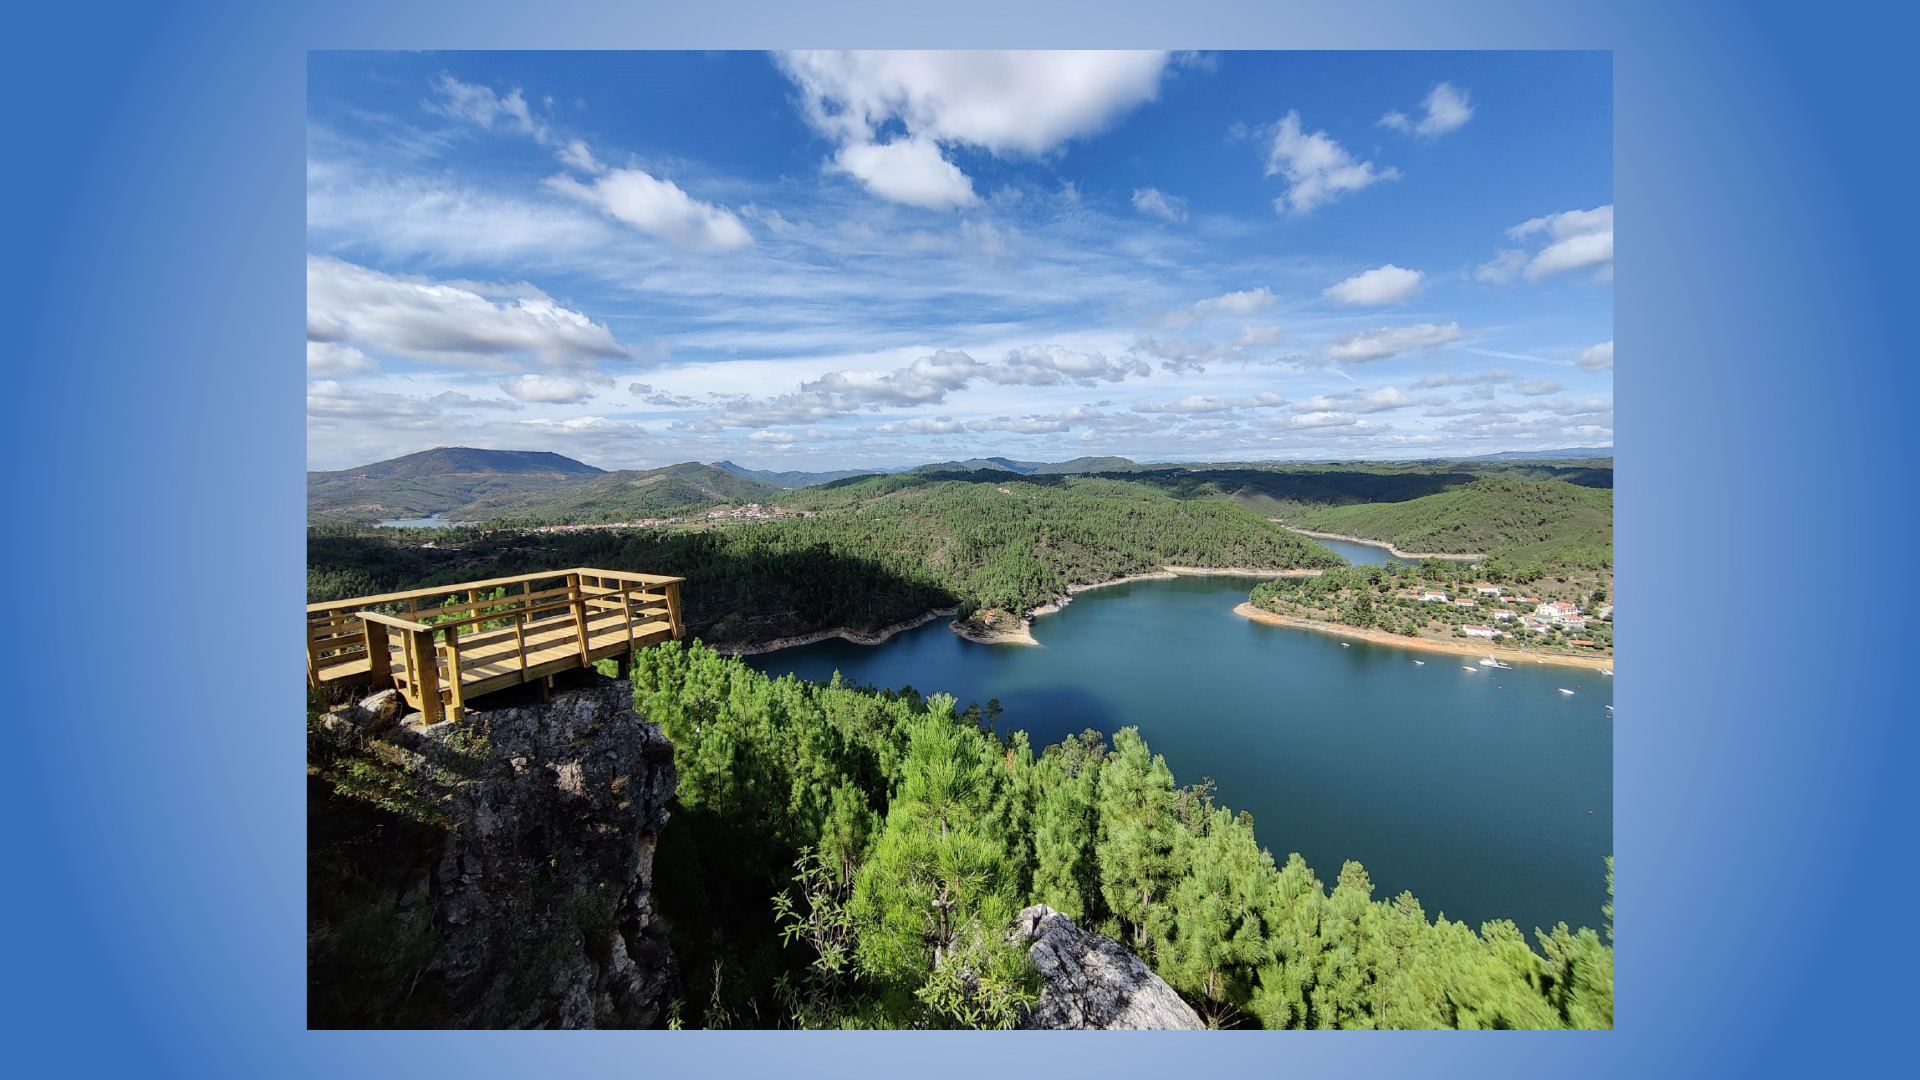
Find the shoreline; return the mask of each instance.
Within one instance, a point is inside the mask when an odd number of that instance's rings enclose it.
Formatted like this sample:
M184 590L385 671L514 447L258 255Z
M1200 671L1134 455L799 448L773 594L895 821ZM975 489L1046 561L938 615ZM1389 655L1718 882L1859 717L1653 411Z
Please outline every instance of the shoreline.
M1242 602L1233 609L1234 614L1256 622L1323 633L1396 647L1474 657L1491 656L1503 660L1613 671L1613 656L1596 653L1590 658L1573 655L1539 653L1489 643L1483 644L1415 638L1387 632L1276 614L1256 607L1249 602Z
M1317 539L1328 539L1383 548L1395 557L1411 560L1437 559L1466 562L1478 561L1487 558L1485 554L1413 553L1401 551L1390 542L1348 535L1315 531L1287 525L1279 518L1267 519L1295 533Z
M956 614L957 608L932 609L917 617L887 626L875 631L861 631L845 627L837 627L795 636L775 639L765 643L709 645L710 650L720 655L733 656L757 655L789 648L812 644L836 638L860 645L879 645L896 634L917 628L939 618Z

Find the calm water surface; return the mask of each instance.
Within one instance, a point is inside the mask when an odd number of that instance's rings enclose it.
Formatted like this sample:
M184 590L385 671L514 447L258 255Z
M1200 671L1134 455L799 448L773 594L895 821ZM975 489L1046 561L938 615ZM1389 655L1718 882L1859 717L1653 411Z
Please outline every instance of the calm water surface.
M1407 560L1392 555L1387 546L1315 537L1307 538L1333 551L1355 565L1382 565L1390 563L1406 565L1417 565L1417 561Z
M1297 850L1328 884L1346 859L1364 863L1382 899L1410 889L1428 912L1471 923L1510 917L1526 931L1560 922L1599 928L1605 892L1603 858L1612 848L1612 679L1590 669L1539 665L1465 671L1472 658L1387 647L1252 622L1233 614L1254 579L1184 577L1095 589L1032 625L1042 648L976 645L949 632L945 618L872 647L833 641L747 658L762 671L824 681L837 670L850 682L954 694L963 703L999 698L1005 710L1000 726L1027 729L1036 749L1089 727L1108 733L1135 724L1182 784L1213 777L1219 803L1254 814L1258 839L1280 859Z

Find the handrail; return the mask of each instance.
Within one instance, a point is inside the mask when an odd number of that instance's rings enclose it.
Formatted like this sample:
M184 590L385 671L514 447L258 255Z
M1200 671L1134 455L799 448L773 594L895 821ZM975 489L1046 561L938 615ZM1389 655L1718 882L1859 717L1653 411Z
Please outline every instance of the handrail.
M436 627L395 616L376 612L365 611L355 613L357 617L401 629L414 631L431 632Z
M425 588L317 603L307 605L308 614L348 609L356 605L371 605L447 595L466 590L487 588L530 581L538 581L580 574L598 578L612 578L638 582L649 585L679 584L687 580L683 577L606 570L588 567L576 567Z

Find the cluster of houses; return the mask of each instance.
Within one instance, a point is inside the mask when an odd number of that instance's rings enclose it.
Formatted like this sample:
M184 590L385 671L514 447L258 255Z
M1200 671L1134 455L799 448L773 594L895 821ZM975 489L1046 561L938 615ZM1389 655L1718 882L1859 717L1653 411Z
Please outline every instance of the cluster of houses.
M677 517L663 517L659 518L648 518L624 522L560 525L541 527L530 530L539 533L549 533L664 526L679 523L684 519Z
M1529 633L1542 634L1554 630L1575 634L1586 631L1589 619L1576 605L1564 602L1542 602L1538 598L1505 593L1501 585L1481 584L1473 587L1477 596L1504 604L1533 605L1532 613L1524 615L1515 607L1493 608L1490 613L1495 623L1516 623ZM1414 599L1421 602L1450 604L1457 608L1476 609L1480 600L1462 597L1452 598L1443 590L1428 589L1417 593L1398 594L1405 599ZM1508 635L1497 624L1464 625L1461 630L1469 637L1492 639ZM1602 605L1592 618L1605 619L1611 617L1612 605ZM1573 638L1571 644L1593 646L1592 640Z
M721 507L710 510L704 515L707 520L730 519L768 520L785 517L813 517L814 511L788 511L779 507L763 508L759 503L748 503L738 507Z

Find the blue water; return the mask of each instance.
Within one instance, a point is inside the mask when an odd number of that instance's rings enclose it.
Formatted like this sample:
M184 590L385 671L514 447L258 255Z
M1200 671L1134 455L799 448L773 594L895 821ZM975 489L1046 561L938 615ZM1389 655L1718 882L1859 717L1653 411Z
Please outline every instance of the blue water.
M440 519L437 515L422 518L404 519L395 519L376 522L376 527L401 528L441 528L452 527L459 523Z
M1254 579L1184 577L1094 589L1032 625L1041 647L975 645L949 632L945 618L872 647L832 641L747 658L759 670L826 681L837 669L849 682L951 693L964 703L998 698L1006 711L999 725L1028 730L1037 748L1090 727L1106 733L1134 724L1183 784L1213 777L1219 803L1254 814L1258 838L1281 860L1295 850L1329 883L1347 859L1364 863L1381 898L1412 890L1428 912L1471 923L1510 917L1525 930L1560 923L1598 927L1605 894L1603 857L1612 851L1612 680L1595 670L1541 665L1462 671L1474 659L1343 640L1329 635L1256 623L1233 614Z
M1417 561L1403 559L1391 554L1388 546L1314 537L1308 538L1333 551L1355 565L1382 565L1390 563L1416 566Z

